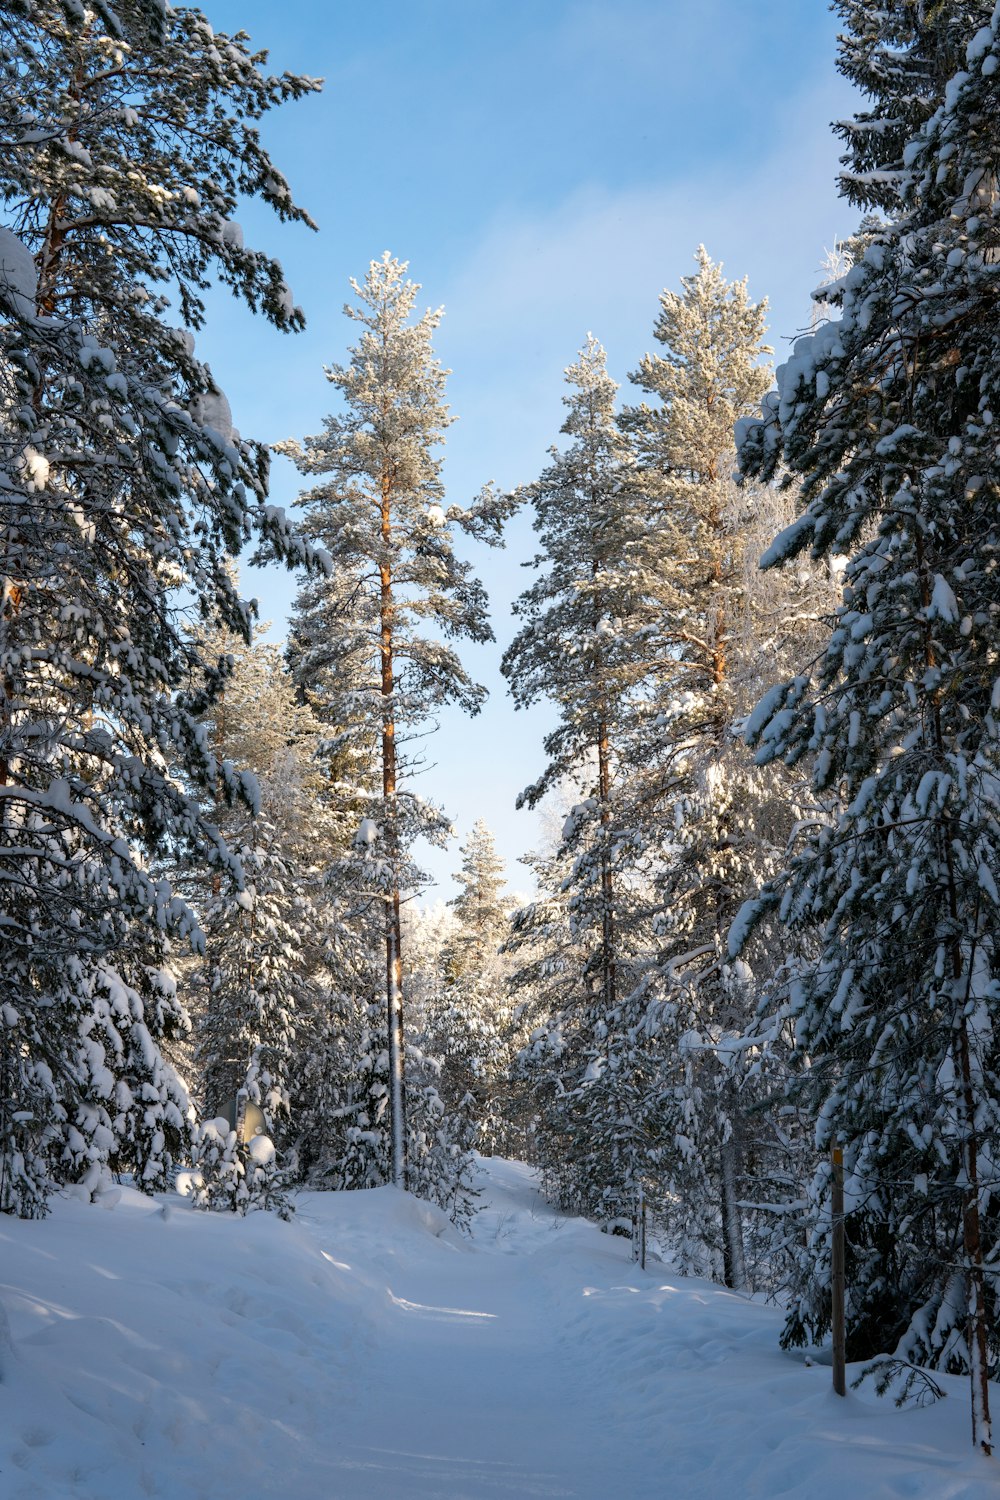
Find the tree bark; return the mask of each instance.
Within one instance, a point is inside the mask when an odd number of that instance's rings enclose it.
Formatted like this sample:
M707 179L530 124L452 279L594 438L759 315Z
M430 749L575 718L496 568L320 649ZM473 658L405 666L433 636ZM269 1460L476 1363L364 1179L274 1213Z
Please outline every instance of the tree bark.
M615 954L614 883L610 860L609 839L611 818L610 807L610 747L607 721L602 718L599 724L598 739L598 761L601 837L600 867L602 900L602 987L606 1013L610 1013L616 1005L617 985Z
M739 1209L737 1185L739 1147L733 1134L722 1144L721 1153L722 1209L725 1261L725 1280L727 1285L736 1290L743 1290L746 1285L746 1271L741 1214Z
M408 1188L405 1107L405 1053L403 1023L399 863L400 842L397 821L397 773L395 736L392 572L389 560L391 540L391 477L384 473L381 483L381 531L384 553L380 566L380 641L382 716L381 744L385 817L385 838L391 881L385 897L386 1008L389 1068L389 1092L392 1184L398 1187Z

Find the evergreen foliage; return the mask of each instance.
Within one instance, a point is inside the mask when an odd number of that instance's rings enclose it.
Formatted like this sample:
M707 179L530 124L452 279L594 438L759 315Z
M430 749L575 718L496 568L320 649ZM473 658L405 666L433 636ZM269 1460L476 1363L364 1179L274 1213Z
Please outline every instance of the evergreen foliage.
M627 998L635 989L636 973L631 961L635 840L621 812L630 772L622 751L646 665L645 638L652 626L649 583L636 560L645 530L640 485L629 442L620 432L615 415L616 383L608 376L604 348L591 336L566 375L566 448L551 450L551 464L517 498L532 505L542 550L533 561L539 577L514 605L524 624L505 654L502 667L518 707L547 698L558 706L558 723L544 741L548 764L541 776L518 800L533 807L554 785L574 783L580 794L564 823L552 863L543 899L516 916L511 949L531 952L514 977L519 988L534 974L560 972L561 982L548 1011L536 985L532 1003L534 1065L555 1076L542 1112L554 1149L546 1154L546 1169L564 1202L612 1217L631 1211L638 1178L635 1114L623 1103L619 1086L633 1065L629 1054ZM557 1166L558 1143L570 1132L577 1148Z
M504 867L487 824L479 819L461 850L463 864L455 877L461 891L448 903L455 917L455 929L446 937L441 954L442 981L438 1004L431 1018L433 1049L442 1059L442 1094L450 1111L465 1105L477 1127L477 1144L484 1154L514 1156L523 1155L523 1143L510 1104L509 1074L512 1063L512 1020L507 990L509 964L500 952L509 930L512 903L505 893Z
M255 781L251 807L213 798L216 823L240 863L243 879L239 887L203 871L190 880L205 936L205 959L188 967L189 1008L194 1015L199 1092L205 1118L211 1121L242 1095L263 1111L267 1137L282 1150L294 1141L290 1094L299 1054L297 1035L313 1015L322 984L326 917L317 854L324 835L324 811L319 795L322 779L316 759L319 731L308 707L299 703L277 647L246 643L223 632L202 642L205 654L218 657L226 681L204 723L218 763L241 759ZM205 1201L220 1197L217 1168L222 1170L241 1210L272 1194L279 1159L253 1160L253 1140L234 1142L230 1153L217 1158L217 1144L210 1130L203 1133L198 1154Z
M372 746L377 758L361 785L368 795L355 840L355 878L371 902L382 905L385 954L388 1115L391 1181L407 1186L407 1133L401 894L420 882L410 851L418 835L439 843L448 833L443 814L412 791L406 745L413 736L426 734L438 709L450 702L477 713L485 691L470 680L450 640L492 640L482 586L453 550L454 528L495 545L506 506L487 489L471 507L444 506L437 449L451 419L444 401L444 376L430 343L441 314L430 310L412 322L418 287L406 278L407 266L387 254L371 264L364 283L351 282L356 299L344 312L361 330L348 362L326 370L342 401L342 411L327 418L321 435L281 446L305 474L322 478L303 498L309 533L324 542L343 580L311 596L301 617L298 647L306 661L348 636L350 660L359 670L335 692L329 705L340 744L360 757ZM417 1126L418 1154L424 1156L428 1130Z
M255 531L270 538L271 552L305 559L280 516L265 505L266 463L262 451L234 435L209 370L195 359L190 334L166 324L167 295L177 295L181 317L194 326L201 318L199 291L213 269L283 328L300 323L274 262L241 247L229 217L238 193L261 197L284 218L304 218L246 121L316 86L306 79L267 79L241 39L213 38L200 13L135 4L86 10L40 2L3 10L0 191L11 227L3 230L0 426L0 803L4 944L1 1120L3 1207L38 1213L51 1186L114 1164L150 1187L161 1185L189 1134L186 1092L158 1052L158 1039L186 1024L167 968L170 941L200 942L193 916L146 861L164 851L201 858L240 880L239 865L203 813L197 790L221 781L227 798L246 795L238 773L215 763L197 720L219 679L183 629L181 591L198 600L203 616L246 631L248 618L223 565Z
M733 946L761 915L774 910L791 929L815 933L820 954L789 989L779 1013L793 1028L799 1095L815 1115L818 1147L844 1142L853 1259L848 1316L854 1354L893 1349L908 1359L972 1371L975 1440L989 1449L986 1370L996 1361L992 1284L984 1269L998 1254L992 1191L997 1161L996 922L997 895L995 506L998 478L994 421L998 360L995 74L1000 59L996 17L942 6L954 29L968 15L964 67L904 152L900 217L881 231L842 284L842 316L798 343L760 422L744 424L743 466L768 479L781 461L802 478L803 512L764 559L772 566L803 552L848 554L843 601L825 651L811 670L773 688L752 716L747 731L761 762L811 760L814 792L831 807L832 823L800 829L788 865L738 923ZM829 1247L829 1173L821 1164L810 1192L809 1235L786 1335L793 1342L823 1331Z
M649 714L639 732L642 752L632 758L642 769L632 788L647 808L645 824L661 830L654 882L657 959L644 981L648 1000L645 1022L658 1050L656 1128L665 1218L686 1266L742 1286L746 1275L739 1188L747 1147L732 1048L748 1016L748 976L725 963L725 935L741 900L757 883L775 838L775 790L743 764L733 737L734 723L745 710L758 649L745 650L754 633L746 547L753 535L754 494L740 496L732 482L734 422L758 405L772 378L763 357L766 305L750 302L745 281L730 284L700 246L695 274L682 278L681 292L663 291L654 334L663 351L644 357L633 379L656 400L626 411L622 423L635 437L647 500L646 570L656 578L657 606Z

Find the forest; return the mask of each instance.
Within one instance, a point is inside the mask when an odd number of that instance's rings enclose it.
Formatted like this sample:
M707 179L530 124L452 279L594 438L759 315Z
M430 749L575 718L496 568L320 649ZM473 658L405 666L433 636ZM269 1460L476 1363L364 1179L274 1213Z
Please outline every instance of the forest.
M300 1192L402 1187L467 1229L477 1213L476 1163L485 1155L530 1164L549 1203L689 1275L780 1304L785 1348L817 1348L830 1339L834 1231L845 1231L846 1356L885 1388L927 1392L939 1375L969 1380L974 1445L988 1455L1000 1288L1000 439L1000 6L988 0L836 0L839 72L856 90L856 113L839 123L840 190L856 227L828 254L806 328L775 368L764 303L692 238L690 272L663 290L621 392L597 337L566 353L562 424L537 475L456 499L442 480L448 375L434 349L441 318L395 253L378 254L349 286L320 429L271 443L244 435L198 344L220 288L290 336L305 324L277 258L246 243L239 219L251 202L288 230L312 224L264 142L264 118L318 92L319 79L269 69L247 34L215 31L200 10L148 0L14 0L1 6L0 269L0 1214L41 1220L68 1190L97 1202L118 1182L160 1196L182 1179L198 1209L292 1217ZM495 638L513 703L550 713L543 753L518 801L541 812L531 891L514 898L490 827L480 819L452 859L458 895L432 905L423 853L448 846L452 820L420 781L445 709L477 715L486 696L462 654ZM514 516L529 518L536 551L512 618L493 618L469 549L500 546ZM240 583L246 567L291 570L297 588L285 640L272 640ZM301 493L287 514L268 489L273 457L296 465Z

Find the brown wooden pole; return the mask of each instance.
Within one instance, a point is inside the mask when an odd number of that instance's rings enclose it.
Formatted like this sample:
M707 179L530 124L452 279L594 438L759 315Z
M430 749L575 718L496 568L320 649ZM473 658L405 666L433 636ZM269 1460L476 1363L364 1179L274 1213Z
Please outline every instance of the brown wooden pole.
M846 1396L845 1266L844 1201L843 1154L840 1145L832 1148L832 1234L831 1277L833 1369L833 1390L840 1396Z

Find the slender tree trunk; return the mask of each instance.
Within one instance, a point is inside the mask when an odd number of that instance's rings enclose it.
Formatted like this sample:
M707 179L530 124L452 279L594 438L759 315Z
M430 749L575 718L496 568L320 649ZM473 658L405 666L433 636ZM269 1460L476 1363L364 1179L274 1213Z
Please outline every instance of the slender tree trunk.
M42 317L51 317L55 314L57 299L56 290L67 234L64 218L69 206L69 198L65 192L60 192L52 202L43 242L38 255L37 314ZM86 83L85 63L82 53L75 65L67 86L68 99L77 111L78 117ZM70 142L77 142L79 137L78 127L76 121L70 123L66 135ZM41 384L36 391L36 400L40 399ZM85 37L90 31L89 25L84 32Z
M391 1150L391 1177L394 1185L406 1189L407 1183L406 1123L405 1116L405 1059L402 994L402 969L399 870L400 841L397 819L397 772L395 736L392 573L389 560L391 539L391 477L385 474L381 486L381 533L385 551L380 567L380 654L381 660L383 797L386 823L385 834L391 883L385 897L386 1003L388 1047Z
M609 837L611 820L610 801L610 766L611 758L607 695L602 648L597 644L594 665L599 700L597 732L598 781L601 834L600 867L602 910L602 943L601 950L602 988L606 1014L610 1014L616 1003L617 981L615 959L614 884L610 860ZM595 642L600 640L599 633L603 610L603 599L596 585L600 574L601 563L596 535L590 572L596 584L593 599ZM592 477L591 512L598 507Z
M606 1012L610 1013L616 1005L617 983L615 956L614 885L610 859L609 839L611 818L610 803L610 749L608 725L603 718L599 724L598 741L598 756L601 844L600 866L602 901L602 986Z
M742 1291L746 1285L746 1271L741 1214L738 1201L739 1147L735 1134L731 1133L729 1138L721 1147L722 1214L723 1222L725 1283L731 1288Z

